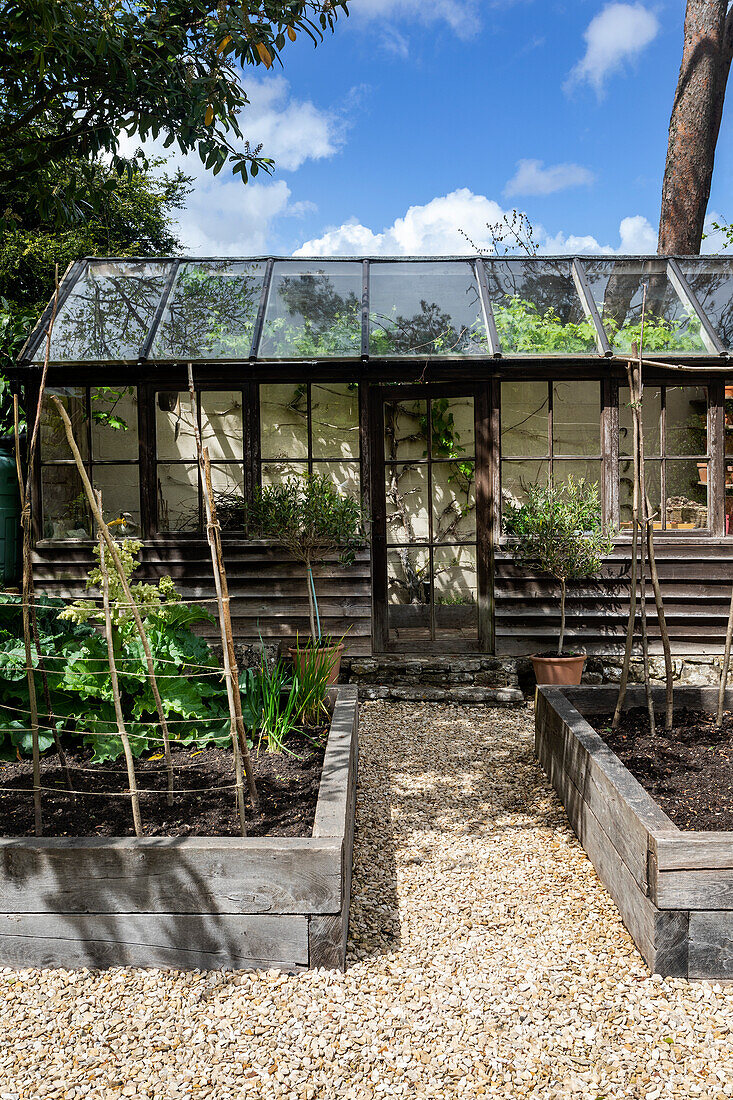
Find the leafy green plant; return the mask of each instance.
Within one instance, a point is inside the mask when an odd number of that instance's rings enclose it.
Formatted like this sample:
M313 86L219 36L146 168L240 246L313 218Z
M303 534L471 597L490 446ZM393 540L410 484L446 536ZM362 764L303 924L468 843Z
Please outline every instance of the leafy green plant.
M611 552L612 536L603 530L598 483L587 483L582 479L576 480L569 476L565 482L557 485L527 487L527 501L520 506L508 505L506 515L506 531L512 538L511 550L515 564L522 569L538 569L553 576L560 583L560 610L561 620L557 654L563 656L566 614L566 589L568 581L597 576L601 568L603 556Z
M68 608L63 601L40 597L37 611L41 650L47 670L52 713L40 715L42 750L50 749L54 725L65 743L90 746L94 762L117 759L123 752L117 730L105 638L97 628L102 614L98 605L85 599ZM182 603L169 577L155 585L137 584L131 586L141 609L153 655L158 685L172 740L192 747L230 744L229 713L219 665L207 643L193 632L192 626L211 618L204 610ZM115 573L110 569L114 645L122 702L134 755L159 748L160 740L155 702L149 684L142 647ZM6 759L31 751L29 703L19 597L0 593L0 756ZM128 540L119 544L126 571L131 575L138 566L136 555L141 544ZM98 567L91 570L87 587L94 588L100 577ZM41 677L37 674L37 696L43 700Z
M344 639L322 639L322 648L317 648L307 642L301 646L300 639L296 638L293 663L294 672L293 677L296 690L296 708L299 719L307 726L315 726L329 715L326 701L329 679L338 658L339 648Z
M337 490L327 475L312 474L299 477L292 476L275 485L259 487L252 502L245 507L245 522L249 536L273 539L305 566L308 589L311 637L315 641L322 641L322 634L312 566L322 555L337 552L343 566L352 563L364 537L364 523L360 502Z
M285 744L287 738L298 725L298 694L297 687L285 662L279 658L270 668L263 654L260 666L255 669L249 668L244 670L240 677L240 687L242 694L242 712L245 723L261 745L264 739L267 752L287 752Z

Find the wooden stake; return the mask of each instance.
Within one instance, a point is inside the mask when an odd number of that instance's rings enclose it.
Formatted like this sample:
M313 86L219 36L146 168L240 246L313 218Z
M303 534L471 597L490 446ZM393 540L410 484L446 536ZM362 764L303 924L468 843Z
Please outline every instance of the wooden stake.
M673 671L670 641L656 561L654 542L652 512L649 499L647 494L646 500L647 516L647 548L651 579L654 593L665 665L666 704L665 709L665 730L672 730L674 718L674 696Z
M642 643L642 657L644 681L651 735L654 735L656 726L653 697L650 678L648 626L646 610L646 576L645 559L647 524L648 520L645 478L642 405L643 401L643 387L640 364L639 363L635 383L635 431L637 438L638 461L637 468L638 494L638 511L637 518L640 528L640 558L639 563L640 585L639 597ZM642 304L642 327L643 325L644 308ZM645 301L646 287L643 294Z
M630 398L630 407L632 412L633 468L632 514L632 537L629 610L625 648L618 694L612 725L613 730L617 730L623 709L628 681L635 629L637 593L638 527L638 452L635 411L634 406L634 382L631 362L627 362L627 376Z
M126 762L135 835L140 838L143 833L139 794L137 786L133 755L125 724L121 703L117 670L114 651L113 629L111 615L109 595L109 579L105 553L105 545L102 531L99 527L98 536L100 570L102 578L102 589L106 639L114 705L118 732L122 742ZM100 514L102 514L102 493L97 491L97 501Z
M108 548L126 599L130 606L145 655L149 682L155 703L164 743L164 754L168 778L167 803L173 806L173 769L170 748L169 733L155 674L154 661L145 629L139 610L131 592L117 548L100 511L85 466L74 437L71 422L66 411L55 394L52 398L63 421L68 441L94 518Z
M719 684L717 716L716 717L716 728L721 728L723 721L723 717L725 706L725 693L727 684L730 665L731 647L733 640L733 591L731 597L728 620L725 644L724 655Z
M252 808L257 809L259 801L242 713L238 669L232 631L227 577L221 544L221 530L217 515L212 483L208 449L203 447L198 425L192 365L188 364L189 392L199 465L203 484L207 523L207 539L209 543L218 605L222 654L232 726L232 736L235 770L239 769L237 780L238 807L241 788L241 769L243 761ZM242 835L246 835L243 798L239 810L242 829Z

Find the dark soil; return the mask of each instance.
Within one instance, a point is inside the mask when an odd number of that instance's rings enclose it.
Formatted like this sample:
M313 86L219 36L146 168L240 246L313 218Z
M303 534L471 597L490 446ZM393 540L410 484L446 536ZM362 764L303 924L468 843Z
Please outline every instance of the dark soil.
M611 715L598 718L594 727L638 781L651 795L679 828L699 830L733 830L733 715L726 712L721 730L715 731L713 714L683 710L675 711L675 726L667 733L661 723L651 737L647 711L639 708L624 712L617 732L611 732Z
M137 782L141 792L141 811L145 836L241 836L235 802L234 773L231 750L214 748L198 751L172 746L176 792L172 808L166 802L166 773L157 754L147 754L136 761ZM49 837L134 836L129 797L106 797L103 792L128 791L125 759L92 765L87 751L69 754L73 785L79 793L74 804L56 754L42 758L42 787L54 789L42 791L44 835ZM327 736L326 729L291 735L286 743L290 753L253 752L253 763L260 801L260 812L254 816L247 801L247 835L311 836ZM13 837L33 835L34 829L31 764L0 762L0 836Z

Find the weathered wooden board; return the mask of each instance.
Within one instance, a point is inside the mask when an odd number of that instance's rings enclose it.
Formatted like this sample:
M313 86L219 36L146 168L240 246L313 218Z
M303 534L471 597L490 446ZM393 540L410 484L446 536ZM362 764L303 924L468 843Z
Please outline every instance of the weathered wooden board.
M0 912L15 913L129 913L140 912L238 914L273 913L333 913L341 908L342 853L339 839L279 838L202 838L127 838L11 839L0 842Z
M688 973L690 978L703 978L712 980L716 978L727 979L733 978L733 912L714 912L690 912L689 937L689 962Z
M0 914L0 958L2 965L16 967L88 967L129 966L189 968L257 968L279 966L288 969L308 966L308 932L306 916L138 913L122 914L6 914Z
M733 869L733 835L730 831L716 832L681 831L677 836L652 837L658 870L663 871L683 869L696 870L719 869Z
M670 909L711 910L733 910L733 867L715 869L699 870L682 869L658 872L652 884L651 898L659 908Z

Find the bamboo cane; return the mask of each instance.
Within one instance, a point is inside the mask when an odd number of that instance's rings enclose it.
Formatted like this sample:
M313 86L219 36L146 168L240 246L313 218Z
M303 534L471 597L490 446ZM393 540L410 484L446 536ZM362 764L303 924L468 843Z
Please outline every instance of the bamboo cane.
M623 662L618 695L611 728L615 731L618 727L625 699L632 655L636 616L637 590L638 532L637 518L638 514L638 453L636 427L634 412L634 383L631 363L627 362L627 376L632 414L633 465L632 516L632 536L630 582L629 613Z
M652 511L648 495L646 495L647 521L647 552L657 612L665 665L665 687L666 693L665 716L665 729L669 731L673 728L674 714L674 698L673 671L670 641L656 561L654 542Z
M242 760L247 778L249 793L254 808L259 803L242 715L237 663L235 659L229 606L228 585L221 547L220 528L213 491L207 450L203 448L196 412L196 399L192 368L189 363L188 371L189 391L199 467L204 488L204 498L207 522L207 539L210 549L218 606L221 644L231 724L231 732L235 771L237 805L242 835L246 835L246 824L243 789Z
M642 643L642 659L644 682L651 734L654 735L656 725L649 662L649 641L646 608L646 539L648 516L645 477L642 406L643 398L643 385L641 371L641 363L636 369L635 386L635 432L637 439L638 462L637 467L638 495L638 513L637 518L640 528L640 559L639 564L640 582L639 603ZM642 307L642 327L643 323L643 305Z
M105 545L102 531L99 527L98 534L99 555L106 637L113 698L118 732L122 742L127 770L135 835L140 838L143 833L139 794L137 785L133 754L125 725L120 696L118 676L114 651L113 633L109 595L109 577L105 554ZM100 514L102 513L102 493L97 491L97 501Z
M37 658L37 667L41 677L45 705L48 718L48 724L52 731L57 754L64 773L67 787L76 802L68 761L56 725L52 706L47 673L41 647L35 604L35 589L31 562L27 571L31 634ZM22 520L21 525L23 531L22 552L24 577L26 570L26 535L25 531L26 499L25 485L23 479L20 449L19 410L18 396L16 392L13 397L15 460ZM28 509L28 521L29 528L31 523L30 509ZM41 396L43 392L43 378L42 380Z
M93 489L73 434L71 422L65 409L57 397L53 396L53 400L63 421L67 437L93 516L108 548L126 598L132 613L145 655L149 683L154 699L163 737L165 762L168 780L167 801L169 806L173 804L173 768L170 747L169 733L155 674L154 662L147 635L137 604L132 595L117 548L97 504Z
M733 641L733 591L731 597L727 627L723 663L719 682L718 703L716 721L716 728L719 729L722 725L725 706L725 693L727 685L730 663L731 649L731 645Z

